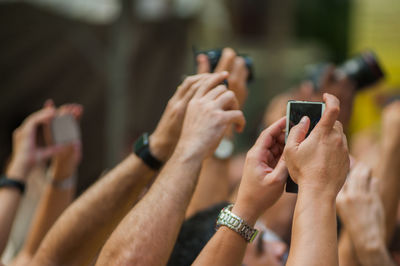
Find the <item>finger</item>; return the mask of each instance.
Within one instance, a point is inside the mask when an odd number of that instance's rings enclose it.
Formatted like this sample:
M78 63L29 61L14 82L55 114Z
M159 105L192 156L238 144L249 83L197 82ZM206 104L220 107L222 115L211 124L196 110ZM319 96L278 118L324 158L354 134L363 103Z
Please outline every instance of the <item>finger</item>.
M66 145L56 145L52 146L37 150L35 156L37 162L41 162L48 159L56 154L63 149Z
M205 73L209 73L210 72L210 68L209 61L207 55L203 54L199 54L196 59L197 61L197 74Z
M213 100L219 97L219 96L229 90L227 88L225 85L220 85L215 88L209 91L204 97L204 99L211 100Z
M43 107L46 108L51 108L55 106L54 103L55 102L51 99L47 99L44 104Z
M286 144L287 147L295 147L299 146L302 141L304 141L310 126L310 119L306 116L304 116L300 121L298 124L291 128L291 129L288 136Z
M340 103L338 99L334 96L330 94L326 93L324 93L323 97L326 104L325 110L321 118L321 119L316 126L317 131L328 132L332 129L338 117L340 110Z
M282 132L286 126L286 117L283 117L277 121L263 131L258 138L252 149L254 149L258 151L264 151L270 148L274 143L276 138L280 137L282 134Z
M288 170L285 162L282 157L281 157L274 169L273 172L274 175L276 179L283 183L285 182L288 176Z
M198 89L193 97L197 98L202 97L209 91L213 88L214 88L223 82L223 80L227 78L229 74L227 73L229 72L224 71L224 72L212 74L207 77L202 83L199 89Z
M239 104L235 95L231 90L227 90L221 94L216 100L216 103L221 109L226 110L235 110L239 109Z
M235 130L240 133L241 132L242 132L245 126L246 122L246 121L242 112L243 111L237 110L230 110L224 112L225 120L226 121L230 123L235 124Z
M236 57L236 53L233 49L228 47L229 48L224 48L220 59L217 66L216 67L214 72L228 71L228 72L232 70L233 64Z
M54 118L56 114L55 108L49 107L49 108L45 108L38 111L34 113L27 117L23 123L23 128L24 128L28 130L34 129L38 124L44 124L50 122L50 120Z
M231 72L230 71L231 74L229 79L229 83L232 84L236 82L243 82L245 83L248 77L249 73L249 72L246 66L246 63L243 57L236 57L234 60L233 66Z
M182 84L178 86L176 93L177 97L180 98L181 98L186 94L193 84L194 84L202 78L206 76L206 74L199 74L201 75L197 75L186 77Z

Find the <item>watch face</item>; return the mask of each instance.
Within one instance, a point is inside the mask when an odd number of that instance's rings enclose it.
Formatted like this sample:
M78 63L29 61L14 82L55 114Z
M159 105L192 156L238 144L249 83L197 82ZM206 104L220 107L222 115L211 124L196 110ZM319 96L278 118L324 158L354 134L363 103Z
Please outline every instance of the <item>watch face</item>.
M140 152L144 147L148 146L149 141L148 140L148 133L144 133L135 143L134 146L134 150L136 154L140 153Z
M222 139L219 145L214 154L216 158L221 159L226 159L230 157L233 154L234 148L233 142L229 140L224 138L225 139Z

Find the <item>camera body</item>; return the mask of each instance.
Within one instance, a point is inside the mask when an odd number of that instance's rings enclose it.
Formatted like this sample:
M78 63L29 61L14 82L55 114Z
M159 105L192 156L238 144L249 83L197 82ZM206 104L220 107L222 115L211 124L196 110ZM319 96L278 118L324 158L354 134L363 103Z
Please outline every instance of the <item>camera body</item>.
M354 82L356 86L356 90L361 90L370 86L374 84L384 78L384 73L381 67L377 57L372 51L366 51L346 61L335 70L335 75L340 77L344 75L350 79ZM312 82L315 90L318 91L321 86L321 80L324 72L328 68L329 64L325 63L321 63L313 65L306 67L306 79Z
M222 49L210 49L212 50L207 50L197 51L193 52L196 58L199 54L205 54L208 58L210 66L210 71L213 73L222 55ZM248 56L243 54L239 54L245 61L246 66L249 72L248 78L247 81L249 82L253 80L254 78L253 66L253 62L252 58Z

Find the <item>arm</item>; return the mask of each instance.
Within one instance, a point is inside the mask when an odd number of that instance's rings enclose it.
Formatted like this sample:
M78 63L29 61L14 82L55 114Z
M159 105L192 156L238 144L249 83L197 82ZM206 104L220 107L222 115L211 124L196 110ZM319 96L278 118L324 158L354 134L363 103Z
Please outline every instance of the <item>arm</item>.
M33 219L30 229L25 241L24 245L13 263L15 265L27 265L32 259L45 235L57 219L73 200L75 191L77 168L81 159L81 145L79 141L61 147L59 152L53 158L49 171L52 179L47 182ZM59 115L69 114L73 115L78 121L82 114L82 107L75 104L69 104L60 107L58 111Z
M393 234L396 222L396 216L392 214L396 213L398 205L400 192L400 168L398 167L400 163L400 106L400 102L398 101L386 107L383 114L382 141L381 159L377 170L377 177L381 179L380 194L385 212L386 233L385 240L387 244L391 241L391 237Z
M282 118L265 130L261 134L256 143L248 153L245 164L243 177L239 189L237 200L232 210L232 212L242 218L249 226L253 227L258 217L278 200L282 193L287 175L287 170L284 162L281 158L284 145L284 131L286 119ZM224 226L222 226L207 244L202 251L194 263L194 265L241 265L247 244L244 238L234 231Z
M362 266L395 265L391 259L385 244L385 218L383 206L379 196L378 187L378 179L371 177L370 169L359 162L352 170L345 185L337 198L338 211L345 227L346 232L351 241L350 251L354 252L355 262L357 265L359 261ZM345 257L340 259L346 265L354 265L354 258L348 256L347 261ZM350 252L344 253L349 254Z
M294 215L291 246L287 265L320 265L322 261L324 265L338 265L338 257L335 200L337 194L344 183L349 167L349 157L347 147L347 141L340 122L336 121L339 114L339 101L332 95L324 94L324 99L326 103L326 109L320 121L307 138L305 139L309 126L309 119L305 117L300 123L291 129L285 148L284 156L290 175L300 187Z
M131 154L105 176L93 185L72 204L60 217L43 240L32 262L33 265L83 265L91 263L107 239L118 224L136 202L144 187L149 183L155 172L146 165L135 154ZM183 120L188 102L192 97L195 91L191 89L191 85L203 77L200 75L187 78L178 88L175 94L169 101L166 109L155 131L150 137L150 150L155 157L163 161L167 160L174 149L181 130Z
M229 168L230 158L224 159L220 159L213 156L205 160L202 166L198 183L187 211L186 218L217 203L228 200L229 196ZM240 108L242 107L247 97L247 83L248 71L244 59L236 54L234 50L230 48L225 48L214 73L225 71L229 71L230 73L228 80L228 88L234 92L238 100ZM205 73L209 72L209 64L207 56L201 53L198 57L198 73ZM234 135L232 129L228 129L225 138L232 140Z
M227 72L215 74L209 74L206 79L199 81L198 89L190 103L185 118L181 136L176 149L173 155L150 190L145 196L129 213L114 232L102 249L97 265L110 265L110 263L122 265L130 264L135 265L161 265L166 264L175 242L188 205L196 184L203 159L211 154L222 137L229 124L236 123L241 131L244 125L244 118L242 112L234 109L238 108L237 102L233 93L227 90L224 85L213 88L219 84L227 77Z
M30 171L34 165L43 161L51 156L57 151L57 147L40 148L36 146L36 132L38 126L48 124L55 114L54 108L44 108L25 119L21 126L14 131L13 138L13 152L11 161L6 172L6 176L11 179L17 180L24 183ZM3 252L8 240L11 229L21 197L21 193L16 188L2 187L0 191L0 254Z

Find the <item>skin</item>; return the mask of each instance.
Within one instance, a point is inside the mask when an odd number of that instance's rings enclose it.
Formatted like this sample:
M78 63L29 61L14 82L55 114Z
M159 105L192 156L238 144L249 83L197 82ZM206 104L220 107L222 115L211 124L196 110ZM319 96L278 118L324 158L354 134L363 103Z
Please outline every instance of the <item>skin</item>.
M229 170L230 158L223 160L219 159L214 156L211 156L204 161L201 171L198 183L191 201L188 208L186 216L189 217L198 212L223 201L227 201L229 197ZM230 48L224 48L221 58L215 70L215 73L219 73L225 71L229 71L228 83L230 91L234 92L240 106L242 106L247 96L247 83L248 71L244 59L238 56L234 50ZM201 53L197 58L198 66L198 73L209 73L209 62L207 56ZM232 138L233 134L232 130L228 129L225 135L225 138Z
M205 79L200 81L199 88L190 102L185 118L181 136L176 149L172 156L149 191L139 203L131 210L111 236L103 248L96 265L162 265L166 264L175 242L181 225L184 219L186 210L195 188L199 174L202 162L205 158L211 155L230 124L234 123L238 131L242 130L245 122L242 112L238 110L238 105L235 95L223 85L217 86L228 76L227 72L211 74Z
M337 195L344 183L349 167L349 157L346 140L341 123L337 121L340 109L338 99L331 94L324 94L326 109L318 124L306 139L305 138L310 123L308 118L303 118L299 124L292 128L285 147L284 156L290 174L299 186L299 192L294 214L291 247L287 265L320 265L321 261L326 265L338 265L338 252L336 230L336 217L335 200Z
M383 205L379 195L379 183L377 178L372 178L370 169L361 163L359 163L353 167L347 180L345 185L337 197L338 212L351 239L355 253L360 264L364 266L387 265L395 265L391 258L385 244L385 218ZM346 261L343 261L344 265L350 264Z
M32 261L31 265L86 265L92 263L97 256L101 248L119 223L137 201L155 174L154 170L150 169L143 161L134 154L130 154L124 160L92 186L69 206L46 235ZM179 137L188 104L198 89L197 81L205 78L205 74L187 77L170 100L155 131L150 137L150 150L155 157L163 161L168 160L174 150Z
M400 170L398 166L400 163L400 154L399 150L400 144L400 137L399 133L400 123L400 102L396 101L386 107L383 112L382 123L382 135L381 148L379 154L377 166L374 172L380 181L379 194L384 208L385 234L384 239L387 246L390 243L396 223L395 213L398 207L400 188L400 181L398 177L400 174ZM345 229L341 235L339 246L340 262L344 265L356 265L361 263L356 253L356 245L347 229ZM382 247L380 253L387 252Z
M29 173L35 165L40 164L55 154L60 150L61 146L50 146L43 148L37 146L36 141L37 128L41 125L46 126L55 116L55 108L43 108L26 118L19 128L16 129L13 134L13 149L11 161L6 171L7 177L25 183ZM0 215L0 254L3 252L8 240L11 229L22 195L16 188L0 188Z
M246 221L249 225L253 227L258 217L280 197L283 191L284 184L287 177L287 170L284 162L281 157L284 146L284 131L286 118L284 117L262 132L255 144L247 154L244 172L239 189L237 200L232 210L232 212ZM243 259L247 243L239 234L224 226L221 226L196 259L193 265L240 265Z
M75 185L69 187L64 189L54 186L50 181L45 186L44 191L39 203L28 234L25 241L24 245L14 261L13 261L12 265L25 265L29 264L37 250L43 238L59 216L74 199ZM80 140L76 142L63 146L57 154L53 156L50 168L53 181L60 182L69 178L75 174L81 159L81 147ZM82 114L82 106L75 104L69 104L60 107L57 112L58 115L63 115L68 114L73 115L78 121ZM54 108L53 103L47 104L46 108Z

